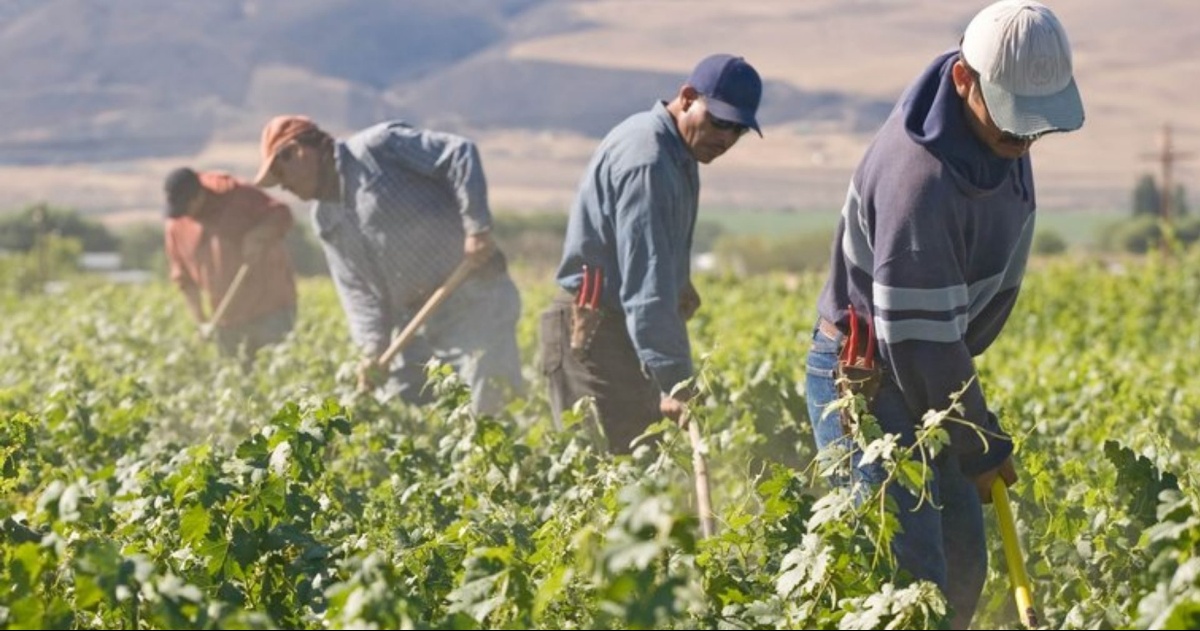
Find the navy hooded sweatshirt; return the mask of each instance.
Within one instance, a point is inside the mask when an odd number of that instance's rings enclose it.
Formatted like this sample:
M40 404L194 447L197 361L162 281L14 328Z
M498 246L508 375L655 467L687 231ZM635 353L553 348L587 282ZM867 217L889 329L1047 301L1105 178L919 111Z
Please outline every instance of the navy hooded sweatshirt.
M1017 299L1033 235L1035 202L1029 155L1013 160L998 157L970 131L963 101L956 93L950 71L958 56L956 50L939 56L908 88L868 148L853 177L836 233L830 275L817 303L820 316L836 324L844 332L849 331L847 306L853 304L860 319L871 315L886 373L899 387L915 420L927 411L947 409L952 395L971 382L960 400L967 421L1002 438L987 437L987 447L973 429L954 422L947 425L951 438L950 450L970 477L996 467L1012 452L1012 444L988 410L972 359L986 350L1001 331Z

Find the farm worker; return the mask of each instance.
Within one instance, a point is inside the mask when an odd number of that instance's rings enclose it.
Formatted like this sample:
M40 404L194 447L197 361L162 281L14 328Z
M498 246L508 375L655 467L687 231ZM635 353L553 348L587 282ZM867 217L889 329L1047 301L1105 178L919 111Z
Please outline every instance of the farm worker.
M916 578L929 580L941 587L954 611L953 628L968 628L985 579L987 560L981 504L990 502L990 486L998 475L1009 485L1016 480L1011 441L987 406L973 360L997 338L1016 301L1032 240L1036 200L1029 151L1032 144L1047 133L1074 131L1082 126L1085 112L1073 76L1071 51L1064 27L1048 7L1030 0L1002 0L983 9L969 22L958 48L938 55L907 89L871 143L853 175L833 244L831 270L818 301L819 317L807 362L807 404L818 448L844 440L845 427L838 413L824 409L836 396L840 352L861 357L876 345L879 362L874 377L878 390L869 407L885 432L898 434L909 445L925 411L948 409L953 394L963 389L961 423L948 423L951 445L932 462L931 497L923 502L894 484L889 486L903 530L891 544L900 566ZM844 485L884 479L879 462L860 467L858 453ZM860 331L858 348L842 348L855 327Z
M547 379L553 414L560 424L563 411L585 396L594 397L599 419L589 419L603 429L611 453L630 453L632 441L651 424L666 417L680 421L691 392L684 384L695 375L686 323L701 305L691 279L690 258L700 187L698 164L709 164L730 149L750 130L761 134L756 116L763 88L758 72L742 57L717 53L701 60L670 102L658 101L648 110L631 116L610 131L594 153L579 186L570 214L561 262L555 279L562 291L540 318L541 365Z
M228 356L242 351L247 362L263 346L283 341L295 323L297 300L293 269L284 240L293 223L289 208L251 185L224 173L195 171L184 166L170 172L163 183L166 200L165 247L171 278L184 294L190 313L200 326L202 338L215 337L220 350ZM248 270L218 322L209 322L200 293L207 294L212 312L221 304L243 263L248 265Z
M425 365L434 357L452 366L471 390L473 410L478 413L495 414L523 387L515 330L520 311L520 295L508 273L505 258L493 241L485 178L477 148L469 139L447 133L419 129L397 121L376 124L339 141L304 116L276 116L264 127L261 140L262 163L255 182L264 187L279 185L302 199L313 201L312 218L349 323L351 336L363 354L357 371L360 389L385 388L385 393L415 404L430 401L432 393L425 385ZM431 314L419 336L396 357L389 371L377 370L377 361L390 345L394 332L403 327L465 258L475 266L470 276Z

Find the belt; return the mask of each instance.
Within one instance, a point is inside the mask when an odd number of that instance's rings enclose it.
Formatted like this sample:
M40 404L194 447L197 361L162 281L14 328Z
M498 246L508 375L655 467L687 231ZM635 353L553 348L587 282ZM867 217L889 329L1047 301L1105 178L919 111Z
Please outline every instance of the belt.
M836 341L840 340L843 335L835 324L822 317L819 317L818 322L818 330L823 334L832 340Z

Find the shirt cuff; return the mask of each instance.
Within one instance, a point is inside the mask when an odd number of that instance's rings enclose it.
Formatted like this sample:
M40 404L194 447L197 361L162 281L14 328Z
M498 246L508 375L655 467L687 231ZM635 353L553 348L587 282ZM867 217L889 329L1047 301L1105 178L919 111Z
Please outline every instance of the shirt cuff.
M467 216L464 220L464 228L467 235L475 235L487 233L492 230L492 224L488 221L478 220Z
M657 362L647 365L648 370L653 379L658 383L660 389L664 394L669 395L676 385L692 377L694 373L692 362L688 360L682 361Z
M987 411L987 421L979 427L985 432L982 437L976 435L974 428L960 428L961 435L952 439L952 449L956 443L968 445L965 450L954 449L959 459L960 468L967 477L973 478L985 472L996 468L1013 453L1013 442L1000 426L997 418L992 412ZM965 437L969 433L969 438Z

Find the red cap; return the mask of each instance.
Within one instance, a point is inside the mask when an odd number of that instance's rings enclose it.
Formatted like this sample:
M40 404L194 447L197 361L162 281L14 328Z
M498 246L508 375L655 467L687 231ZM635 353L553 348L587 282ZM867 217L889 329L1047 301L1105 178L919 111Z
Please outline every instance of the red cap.
M260 148L262 159L262 164L255 178L255 184L261 187L270 187L280 184L272 170L274 162L280 149L305 132L318 129L317 125L309 118L298 115L281 115L271 119L263 129Z

